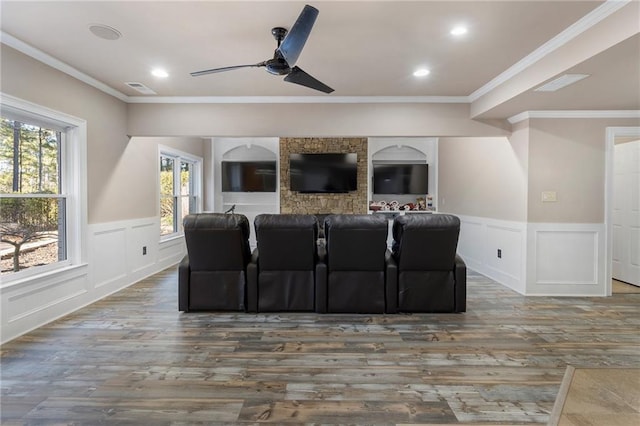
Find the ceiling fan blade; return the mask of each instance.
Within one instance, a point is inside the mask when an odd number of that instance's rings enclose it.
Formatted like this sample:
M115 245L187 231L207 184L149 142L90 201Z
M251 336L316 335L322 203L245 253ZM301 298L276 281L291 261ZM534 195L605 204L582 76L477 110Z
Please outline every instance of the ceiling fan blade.
M194 77L210 74L228 71L242 68L253 67L261 67L266 65L265 61L257 64L238 65L234 66L224 67L211 69L195 72L189 73Z
M292 68L290 73L285 77L285 81L297 84L311 88L326 93L330 93L335 90L326 85L305 72L301 69L296 66Z
M296 62L305 44L314 24L319 12L316 8L308 5L305 5L302 11L291 29L287 34L281 44L277 49L282 55L288 64L292 67Z

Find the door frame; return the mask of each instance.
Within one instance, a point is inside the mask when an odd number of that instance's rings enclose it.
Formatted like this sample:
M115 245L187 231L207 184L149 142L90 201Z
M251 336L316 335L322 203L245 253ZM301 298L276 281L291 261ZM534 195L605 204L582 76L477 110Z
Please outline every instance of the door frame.
M605 259L605 296L612 296L612 260L613 244L613 193L614 187L613 183L614 177L614 159L615 139L618 137L638 137L640 140L640 127L629 126L627 127L606 127L606 134L605 157L605 198L605 230L606 236Z

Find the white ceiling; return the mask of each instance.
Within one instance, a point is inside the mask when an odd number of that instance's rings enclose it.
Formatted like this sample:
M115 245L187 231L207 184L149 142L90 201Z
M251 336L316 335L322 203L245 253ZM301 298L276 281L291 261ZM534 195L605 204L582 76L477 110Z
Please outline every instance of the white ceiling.
M282 77L270 75L262 68L250 68L192 78L190 72L209 68L255 63L271 58L276 44L270 32L274 26L291 27L305 3L297 1L4 1L0 2L3 42L26 52L32 47L122 94L124 99L133 101L143 95L126 86L125 82L140 82L155 91L159 97L282 96L325 98L364 97L457 97L469 103L493 87L510 67L527 61L536 50L545 52L545 43L572 29L577 22L590 29L582 36L597 39L598 23L591 25L585 17L593 16L605 2L586 0L554 1L347 1L323 0L308 2L321 11L297 65L336 90L329 95L283 81ZM592 42L593 54L579 56L548 75L541 71L538 75L546 81L567 71L592 75L578 83L554 93L532 92L534 82L478 115L487 118L505 118L526 110L554 109L640 110L640 37L635 27L626 40L607 46ZM95 23L111 26L122 33L122 39L110 42L94 36L87 28ZM460 38L451 37L449 30L459 22L467 25L470 33ZM165 79L154 78L149 72L155 67L164 67L171 75ZM429 67L432 74L423 78L414 78L411 73L419 66ZM639 13L637 7L616 13Z

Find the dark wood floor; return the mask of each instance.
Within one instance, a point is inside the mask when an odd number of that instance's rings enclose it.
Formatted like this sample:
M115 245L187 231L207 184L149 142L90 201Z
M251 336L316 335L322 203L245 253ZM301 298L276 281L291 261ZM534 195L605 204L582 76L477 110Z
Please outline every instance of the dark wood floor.
M177 272L173 267L86 308L2 346L1 363L1 417L3 425L24 424L232 424L266 422L276 423L427 424L546 424L568 364L578 367L637 367L640 362L640 294L621 294L606 298L577 298L523 297L479 275L469 274L467 312L463 314L411 315L351 315L196 313L184 314L177 312Z

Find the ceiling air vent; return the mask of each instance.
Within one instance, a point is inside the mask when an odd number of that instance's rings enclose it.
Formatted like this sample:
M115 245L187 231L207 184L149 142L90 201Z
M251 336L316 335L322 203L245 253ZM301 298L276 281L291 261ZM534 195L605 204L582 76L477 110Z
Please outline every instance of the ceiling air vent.
M151 89L141 83L137 82L126 82L125 84L131 88L143 94L150 95L155 95L158 94Z
M590 76L585 74L565 74L535 89L535 91L544 92L553 92L572 84L585 78Z

